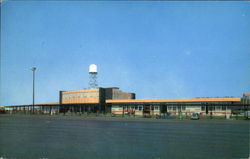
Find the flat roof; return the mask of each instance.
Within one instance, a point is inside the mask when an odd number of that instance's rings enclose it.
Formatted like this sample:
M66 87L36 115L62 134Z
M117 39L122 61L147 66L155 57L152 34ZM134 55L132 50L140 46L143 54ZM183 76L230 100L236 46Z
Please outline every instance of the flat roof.
M64 91L61 93L66 94L77 93L81 93L94 92L99 92L99 89L89 89L87 90L76 90L68 91Z
M195 102L199 103L206 102L240 102L241 100L241 98L235 97L230 97L228 98L198 98L180 99L123 99L125 100L118 99L106 100L106 103L110 104L115 103L129 103L127 104L134 103L190 103ZM53 103L49 103L35 104L35 106L48 106L59 105L59 103L57 102L51 102ZM64 103L67 104L95 104L93 103L87 103L81 102L83 103ZM28 104L26 105L16 105L17 106L32 106L32 104ZM5 107L16 106L14 105L9 105ZM96 104L98 104L97 102Z
M58 105L60 103L56 102L50 102L52 103L48 103L36 104L37 105Z
M106 100L106 103L172 103L189 102L240 102L241 100L241 98L232 97L230 98L198 98L182 99L130 99L122 100L118 99Z

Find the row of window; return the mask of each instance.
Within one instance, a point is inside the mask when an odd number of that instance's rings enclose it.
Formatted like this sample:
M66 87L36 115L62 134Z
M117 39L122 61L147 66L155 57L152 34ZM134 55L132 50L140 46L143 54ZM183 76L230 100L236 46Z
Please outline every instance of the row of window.
M170 110L186 110L186 106L178 106L180 107L174 106L168 106L167 109Z
M199 107L200 106L191 107L193 106L188 107L184 106L168 106L167 109L170 110L199 110L204 111L207 109L203 106ZM226 107L218 106L212 106L207 108L209 109L207 110L211 110L218 111L224 110L228 109Z
M131 99L132 97L132 95L130 94L123 94L113 93L112 97L113 95L113 99Z
M200 111L198 110L205 111L205 107L203 106L199 107L201 106L168 106L167 109L168 110L178 111L183 110L195 110ZM123 106L125 110L126 109L133 110L137 110L141 111L143 110L143 106L142 105L140 106ZM218 106L211 106L213 107L209 107L208 110L211 111L211 110L214 111L219 111L228 109L226 107ZM160 110L160 106L151 106L151 110ZM122 108L119 106L114 106L111 108L120 108L118 107Z
M143 110L143 106L123 106L125 110L137 110L142 111ZM161 108L158 106L151 106L151 110L158 110ZM120 107L121 108L123 107L117 106L113 106L111 107L115 109Z
M99 93L93 92L89 92L87 93L79 93L65 94L63 95L63 99L67 99L78 98L98 98L99 97Z

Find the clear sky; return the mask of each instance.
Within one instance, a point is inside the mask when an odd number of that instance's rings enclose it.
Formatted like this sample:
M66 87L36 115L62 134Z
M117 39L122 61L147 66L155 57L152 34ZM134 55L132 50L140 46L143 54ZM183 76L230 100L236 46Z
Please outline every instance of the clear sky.
M183 1L175 2L160 1L156 2L150 1L127 1L123 2L105 1L76 1L72 2L62 1L5 1L1 5L1 105L26 104L32 104L32 71L28 69L32 66L38 67L36 74L36 103L57 102L60 90L79 90L88 87L88 66L93 63L98 65L98 82L100 87L109 87L116 86L127 92L135 92L140 99L183 98L230 96L241 97L243 92L250 92L250 2L187 2Z

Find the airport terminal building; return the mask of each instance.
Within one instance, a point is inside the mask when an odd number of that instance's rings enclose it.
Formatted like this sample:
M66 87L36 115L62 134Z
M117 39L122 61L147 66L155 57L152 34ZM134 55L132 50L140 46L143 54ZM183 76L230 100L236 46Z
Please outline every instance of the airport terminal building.
M154 116L167 113L172 115L176 115L181 113L184 115L190 115L195 112L201 115L208 115L221 116L227 114L231 114L235 111L244 111L249 110L250 104L250 93L244 93L242 97L233 97L201 98L179 99L136 99L136 93L128 93L121 91L118 87L102 88L101 87L97 89L80 90L68 91L59 91L59 101L54 103L35 104L35 113L52 114L73 112L74 113L110 113L114 114L121 115L131 114L139 116ZM32 110L32 105L16 105L12 106L7 106L13 113L22 111L23 112L28 112Z
M250 93L244 93L242 97L230 97L202 98L180 99L136 99L136 93L129 93L121 91L118 87L112 87L106 88L98 87L97 80L97 67L95 64L91 64L89 68L89 89L82 90L66 91L59 91L59 101L54 103L49 103L30 105L19 105L5 106L6 110L11 113L22 112L27 113L31 112L36 113L50 114L74 112L75 113L109 113L113 114L122 115L131 114L141 116L154 116L162 114L167 114L174 115L181 114L190 115L193 113L198 113L201 115L220 115L231 114L237 111L245 111L249 110L250 104Z

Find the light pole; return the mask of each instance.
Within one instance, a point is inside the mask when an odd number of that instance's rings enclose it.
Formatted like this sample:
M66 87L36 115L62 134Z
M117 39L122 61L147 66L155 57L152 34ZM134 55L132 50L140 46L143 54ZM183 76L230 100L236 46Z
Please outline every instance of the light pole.
M33 101L32 108L32 112L34 115L34 111L35 97L35 75L36 67L31 67L31 69L33 72Z

